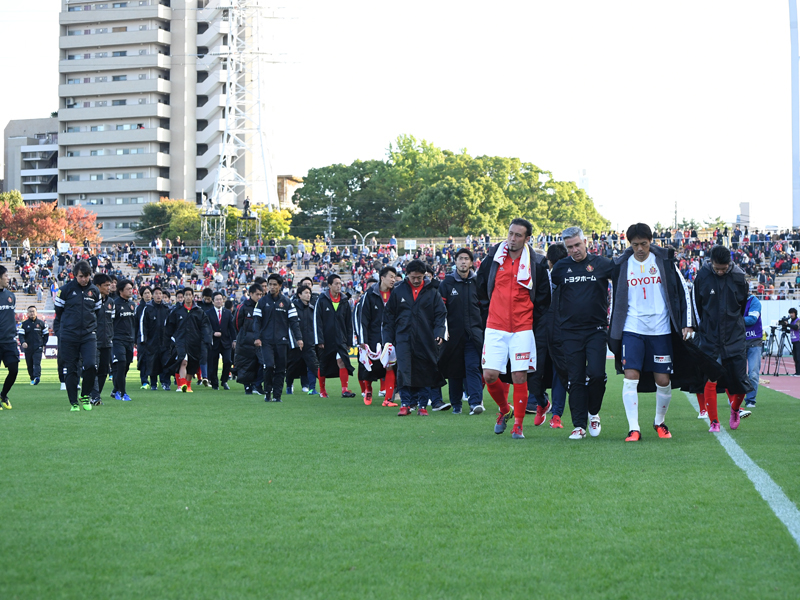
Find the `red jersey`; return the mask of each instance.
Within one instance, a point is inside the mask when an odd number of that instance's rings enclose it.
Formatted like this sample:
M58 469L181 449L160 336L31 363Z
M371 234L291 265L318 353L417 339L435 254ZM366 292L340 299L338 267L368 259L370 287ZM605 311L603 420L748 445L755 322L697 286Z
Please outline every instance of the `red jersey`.
M532 329L533 321L533 303L530 297L530 290L517 282L517 274L521 260L521 256L512 261L508 256L497 270L488 313L487 328L508 332L518 332Z

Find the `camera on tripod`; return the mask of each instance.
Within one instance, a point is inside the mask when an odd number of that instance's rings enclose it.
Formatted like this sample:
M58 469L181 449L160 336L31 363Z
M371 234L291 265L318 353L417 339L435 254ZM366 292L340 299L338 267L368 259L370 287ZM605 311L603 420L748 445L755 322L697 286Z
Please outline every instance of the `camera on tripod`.
M780 327L782 332L789 332L791 328L790 326L792 319L789 315L778 320L778 324Z

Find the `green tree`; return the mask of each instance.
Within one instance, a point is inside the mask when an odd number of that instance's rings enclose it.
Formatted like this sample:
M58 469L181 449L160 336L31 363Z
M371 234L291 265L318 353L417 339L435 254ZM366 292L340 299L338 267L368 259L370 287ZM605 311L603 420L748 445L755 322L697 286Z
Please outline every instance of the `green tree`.
M170 199L162 198L159 202L144 204L142 214L136 230L136 237L143 241L149 241L154 237L158 237L174 239L178 236L187 243L199 243L201 225L200 212L195 203L180 199Z
M729 225L723 220L721 216L715 217L709 217L704 220L704 224L707 229L713 230L718 228L722 230ZM700 229L699 225L695 228Z
M274 238L282 238L289 233L292 224L293 214L288 210L276 210L270 211L267 206L260 206L257 211L261 221L262 239L267 240Z
M6 205L11 211L13 213L19 208L23 207L24 203L22 195L19 190L11 190L9 191L0 193L0 202Z

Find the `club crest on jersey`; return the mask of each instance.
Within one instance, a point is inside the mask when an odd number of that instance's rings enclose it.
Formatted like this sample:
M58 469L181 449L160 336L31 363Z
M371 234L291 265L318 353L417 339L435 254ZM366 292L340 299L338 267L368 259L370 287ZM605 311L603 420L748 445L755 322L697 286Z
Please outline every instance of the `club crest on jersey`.
M456 289L454 287L451 292L451 296L459 295Z
M572 273L572 269L570 268L568 268L567 271L567 273Z
M594 269L595 268L591 265L587 265L586 270L588 272L592 272Z
M9 296L8 299L8 303L12 303L12 301L13 301L11 296Z
M516 353L515 356L515 360L529 360L530 358L530 352L525 352L523 353Z
M658 270L656 266L655 265L651 265L649 272L652 276L653 275L657 274Z

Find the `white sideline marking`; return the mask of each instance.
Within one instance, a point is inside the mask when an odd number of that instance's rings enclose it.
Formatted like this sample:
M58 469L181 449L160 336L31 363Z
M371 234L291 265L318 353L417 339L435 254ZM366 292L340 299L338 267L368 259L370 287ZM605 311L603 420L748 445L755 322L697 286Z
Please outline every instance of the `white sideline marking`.
M800 511L797 507L786 495L780 486L773 481L768 474L749 457L734 440L726 430L722 429L715 437L720 443L737 466L742 469L754 485L757 491L768 504L776 516L786 527L800 548ZM695 410L699 412L699 406L695 396L684 392L688 400Z

